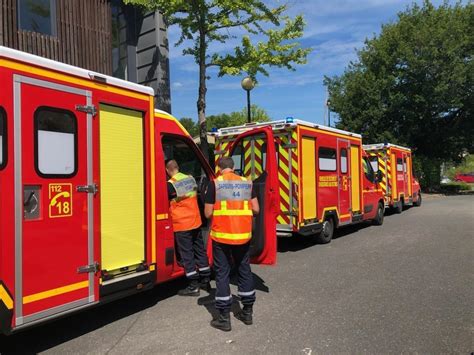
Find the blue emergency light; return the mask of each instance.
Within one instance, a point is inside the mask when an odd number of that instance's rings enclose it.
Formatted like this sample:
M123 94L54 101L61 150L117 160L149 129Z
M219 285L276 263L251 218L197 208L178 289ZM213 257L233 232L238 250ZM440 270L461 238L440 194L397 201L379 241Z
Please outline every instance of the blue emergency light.
M293 123L294 122L294 118L292 117L286 117L286 123Z

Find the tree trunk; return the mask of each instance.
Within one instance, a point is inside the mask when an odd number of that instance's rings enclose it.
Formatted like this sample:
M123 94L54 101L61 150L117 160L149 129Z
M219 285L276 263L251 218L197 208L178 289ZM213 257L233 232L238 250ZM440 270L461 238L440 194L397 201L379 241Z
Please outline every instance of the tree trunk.
M200 30L199 63L199 80L198 99L197 104L198 118L200 141L200 148L203 154L207 161L209 161L209 147L207 139L207 132L206 113L205 115L206 107L206 94L207 90L206 83L206 50L207 45L205 39L205 34L203 29Z

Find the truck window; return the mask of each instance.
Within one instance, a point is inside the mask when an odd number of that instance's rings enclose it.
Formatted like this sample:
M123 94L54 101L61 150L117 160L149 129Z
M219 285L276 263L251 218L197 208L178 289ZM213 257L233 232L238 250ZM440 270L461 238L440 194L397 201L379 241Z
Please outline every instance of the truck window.
M180 168L180 172L185 174L192 175L198 182L201 177L207 175L198 156L194 150L189 143L182 139L172 136L164 136L162 139L162 143L165 159L165 160L172 159L176 160Z
M347 150L346 148L342 148L340 151L340 165L341 173L347 173Z
M6 115L5 111L1 106L0 108L0 170L4 168L6 164L6 159L7 155L6 153L7 147L6 126Z
M403 163L402 158L397 158L397 172L402 172L403 170Z
M318 151L319 159L319 170L322 171L336 171L336 164L337 166L336 157L336 150L331 148L324 147L320 147Z
M378 157L376 156L371 156L368 158L371 166L374 171L378 171L379 170L378 163Z
M233 149L231 158L234 160L234 169L235 173L253 180L257 179L266 169L266 156L267 144L264 136L250 136L240 141L238 145ZM277 155L277 162L278 160L278 153Z
M76 173L77 167L77 124L75 115L70 111L49 107L41 107L36 110L34 119L35 131L35 167L38 174L43 177L71 177Z
M405 156L403 159L403 170L406 174L407 170L407 159Z
M367 158L368 157L363 157L362 164L363 162L363 168L365 177L371 182L374 183L375 181L375 174L371 164Z

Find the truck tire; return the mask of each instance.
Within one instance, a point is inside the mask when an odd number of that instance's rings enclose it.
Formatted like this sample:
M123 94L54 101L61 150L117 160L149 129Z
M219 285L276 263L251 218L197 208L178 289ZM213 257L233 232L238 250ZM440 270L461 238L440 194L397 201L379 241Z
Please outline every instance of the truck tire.
M403 201L401 200L399 200L397 204L394 206L394 210L396 214L398 214L402 213L403 209Z
M374 225L380 226L382 225L384 220L384 216L385 208L383 203L379 203L377 209L376 215L372 222L373 222Z
M329 218L323 222L323 226L321 231L316 237L316 241L320 244L325 244L329 243L332 239L334 232L334 220L331 218Z
M418 197L417 200L412 204L417 207L421 206L422 202L422 197L421 192L418 193Z

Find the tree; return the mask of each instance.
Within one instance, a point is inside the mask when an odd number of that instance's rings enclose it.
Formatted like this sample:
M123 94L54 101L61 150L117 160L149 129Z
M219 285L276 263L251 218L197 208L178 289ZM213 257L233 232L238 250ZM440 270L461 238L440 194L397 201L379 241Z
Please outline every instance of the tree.
M294 64L304 64L311 49L303 49L295 40L302 36L304 27L303 16L297 16L293 19L284 16L287 5L283 5L273 8L268 7L263 0L124 0L125 3L131 3L145 6L149 9L158 9L165 17L170 25L178 25L181 30L181 35L176 45L180 45L189 41L190 45L183 50L183 55L192 55L199 68L199 84L197 106L202 152L208 157L206 114L206 100L208 69L214 66L218 71L218 76L231 75L239 75L246 73L255 79L258 73L268 75L266 67L270 66L283 67L294 71ZM209 46L213 41L222 43L238 37L230 33L234 29L241 29L246 33L242 38L240 45L234 48L233 53L209 53ZM251 36L261 40L255 44L251 41Z
M474 92L474 6L470 4L464 6L460 3L450 6L447 2L436 8L427 0L420 6L415 4L399 14L397 21L383 26L379 36L366 40L364 48L358 52L358 61L349 64L343 75L324 79L328 87L331 110L337 112L340 118L338 127L362 133L367 143L390 142L409 146L414 149L417 163L431 180L424 183L435 185L439 183L439 169L441 161L460 160L464 151L474 151L474 121L473 116Z
M178 120L193 138L199 134L199 129L195 122L192 118L182 118Z
M207 117L207 123L210 128L221 128L241 125L247 123L247 108L243 108L241 111L233 112L228 114L224 113L216 115L211 115ZM261 108L256 105L251 105L251 112L252 122L266 122L271 121L271 119L267 112L262 108ZM191 136L196 137L199 133L199 128L197 124L190 118L182 118L178 121L184 126Z
M210 128L221 128L233 126L238 126L247 123L248 118L247 115L247 108L243 108L241 111L233 112L229 114L225 114L213 115L207 117L207 123ZM256 105L251 105L251 116L252 122L268 122L272 120L265 110L261 108Z

